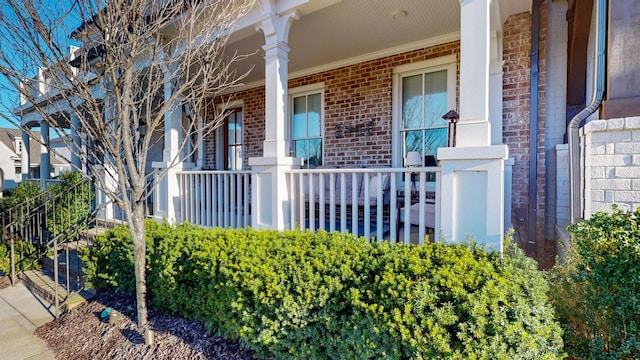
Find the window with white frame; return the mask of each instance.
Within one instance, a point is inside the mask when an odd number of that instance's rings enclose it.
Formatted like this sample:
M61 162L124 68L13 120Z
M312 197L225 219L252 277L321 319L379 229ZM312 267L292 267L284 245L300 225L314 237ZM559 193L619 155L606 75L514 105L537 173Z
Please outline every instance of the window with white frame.
M304 162L302 167L312 169L323 164L323 93L322 89L311 89L307 88L307 92L303 89L293 90L291 98L291 150L296 158L303 158Z
M229 114L225 120L224 129L225 134L224 137L225 142L223 151L225 152L224 157L224 168L230 170L243 170L243 115L242 108L235 108L230 110Z
M222 170L243 170L244 160L244 155L243 151L244 143L243 137L244 129L244 121L242 104L227 109L228 114L225 118L223 125L217 129L217 169Z
M423 158L428 155L437 156L437 148L447 146L448 122L441 117L455 107L456 70L455 65L455 57L446 57L399 67L393 70L396 76L396 93L395 114L397 134L396 149L399 159L403 159L409 151L414 151L420 152Z

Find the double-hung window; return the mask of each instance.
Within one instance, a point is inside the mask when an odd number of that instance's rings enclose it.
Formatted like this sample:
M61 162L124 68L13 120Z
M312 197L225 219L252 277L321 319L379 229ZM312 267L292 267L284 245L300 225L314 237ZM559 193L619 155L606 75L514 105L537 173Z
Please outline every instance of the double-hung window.
M398 132L397 140L399 159L404 158L408 152L415 151L420 152L423 158L428 155L437 156L437 148L447 146L448 130L448 122L441 117L455 107L455 93L456 81L455 58L448 58L439 59L397 68L395 72L397 76L396 89L396 121Z
M321 89L315 89L309 91L301 92L293 90L293 94L291 100L291 149L295 157L304 159L303 168L311 169L323 164L323 94Z
M228 109L228 114L224 121L223 125L217 130L218 152L217 162L219 170L243 170L244 155L243 152L243 137L244 125L243 110L241 106Z

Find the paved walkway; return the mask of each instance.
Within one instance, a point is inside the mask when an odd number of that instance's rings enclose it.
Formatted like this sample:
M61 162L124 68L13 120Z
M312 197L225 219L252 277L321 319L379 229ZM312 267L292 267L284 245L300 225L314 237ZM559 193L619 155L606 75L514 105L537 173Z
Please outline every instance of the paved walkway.
M55 360L54 354L47 346L45 342L34 334L35 329L39 326L54 319L52 315L46 308L44 304L21 283L14 287L10 287L0 290L0 360Z

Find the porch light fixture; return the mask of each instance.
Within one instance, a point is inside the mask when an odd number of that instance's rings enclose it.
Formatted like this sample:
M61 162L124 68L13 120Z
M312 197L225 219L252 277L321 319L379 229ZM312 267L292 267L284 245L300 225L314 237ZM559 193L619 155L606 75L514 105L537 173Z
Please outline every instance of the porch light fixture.
M448 136L447 147L455 147L456 141L456 137L457 123L459 120L459 114L455 110L451 110L441 117L447 121L448 121Z

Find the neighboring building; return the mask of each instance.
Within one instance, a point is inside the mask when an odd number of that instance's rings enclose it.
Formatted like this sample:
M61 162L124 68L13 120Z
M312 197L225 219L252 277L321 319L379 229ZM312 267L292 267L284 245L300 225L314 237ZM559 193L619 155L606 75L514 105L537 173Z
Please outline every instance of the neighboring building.
M500 248L503 229L514 226L519 243L533 254L542 252L546 241L555 241L564 225L577 220L616 203L630 209L640 206L640 32L634 19L640 16L640 3L633 0L543 0L463 0L380 2L361 0L262 0L240 23L237 40L227 45L230 50L261 50L245 62L246 67L255 66L244 87L234 93L235 109L221 128L205 140L192 160L169 172L156 192L154 215L161 218L199 223L209 226L247 226L284 229L330 217L330 229L337 214L312 209L321 184L339 182L345 169L334 171L326 168L376 167L375 171L351 174L365 195L353 195L352 205L365 198L359 209L378 208L377 223L405 218L388 209L402 211L414 202L404 199L403 191L412 189L403 182L404 158L412 151L438 158L437 182L427 182L419 192L435 191L435 232L449 241L463 240L466 234L475 234L477 240ZM581 162L574 167L582 176L570 178L567 149L567 125L589 104L596 85L596 33L604 37L607 46L603 104L583 120ZM321 205L326 201L340 215L338 187L317 198ZM309 181L310 172L295 170L300 166L335 175ZM452 109L459 113L456 132L442 116ZM570 205L569 186L576 185L575 202ZM163 129L181 134L182 129L176 123ZM379 205L385 190L391 192L391 200ZM152 166L163 167L169 159L156 159ZM596 19L610 18L606 21L599 31ZM25 114L28 121L37 123L36 117ZM391 226L390 237L401 235Z
M37 179L41 178L41 168L40 164L41 150L39 146L34 146L30 147L28 158L29 158L28 164L23 172L22 154L25 148L22 141L22 131L18 129L0 128L0 178L2 178L2 186L0 190L11 189L21 182L24 174L28 174L28 178ZM59 175L61 172L69 169L68 161L62 156L57 155L51 160L47 178ZM30 136L34 138L40 138L40 132L36 131L30 131ZM55 147L52 151L56 152Z

